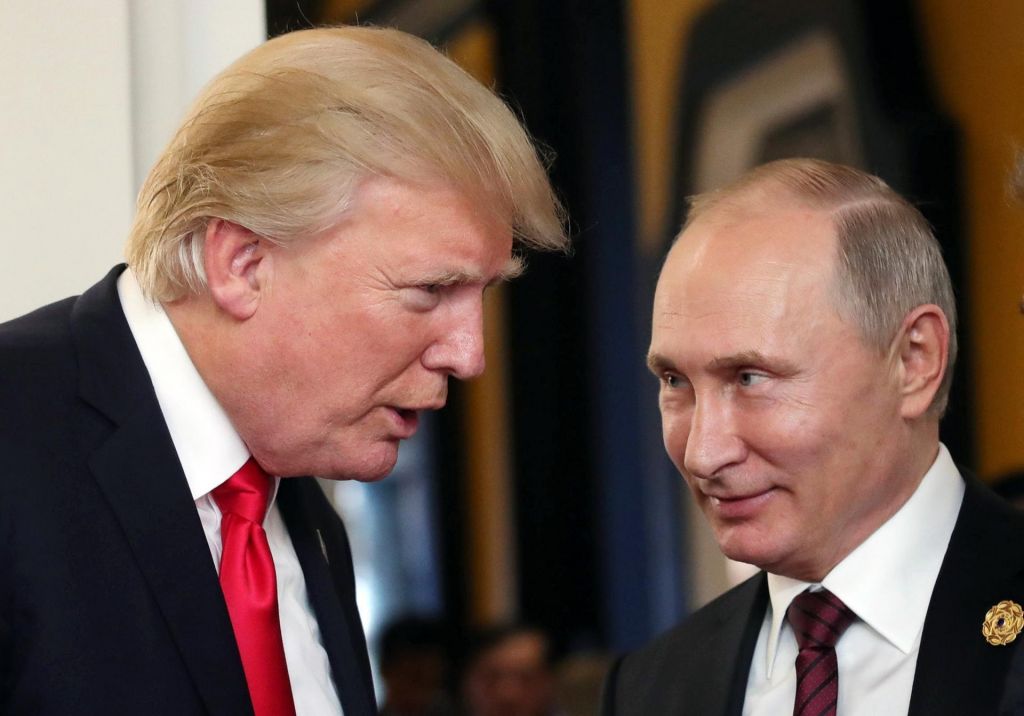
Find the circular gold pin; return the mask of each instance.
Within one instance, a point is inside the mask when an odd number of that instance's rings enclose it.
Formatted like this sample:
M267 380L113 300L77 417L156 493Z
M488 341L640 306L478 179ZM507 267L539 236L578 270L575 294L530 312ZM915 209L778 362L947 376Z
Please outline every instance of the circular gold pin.
M1024 628L1024 609L1018 604L1010 600L1003 600L993 607L986 613L982 628L982 633L988 643L995 646L1006 645L1014 641Z

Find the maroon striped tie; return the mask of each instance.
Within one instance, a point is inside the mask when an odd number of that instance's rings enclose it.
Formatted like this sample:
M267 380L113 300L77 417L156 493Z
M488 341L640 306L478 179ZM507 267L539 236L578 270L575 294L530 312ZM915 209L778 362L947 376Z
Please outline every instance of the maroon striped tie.
M787 612L787 618L795 634L799 647L796 663L797 683L793 716L835 716L838 697L838 666L834 645L857 616L840 599L826 589L814 592L807 590L794 599Z

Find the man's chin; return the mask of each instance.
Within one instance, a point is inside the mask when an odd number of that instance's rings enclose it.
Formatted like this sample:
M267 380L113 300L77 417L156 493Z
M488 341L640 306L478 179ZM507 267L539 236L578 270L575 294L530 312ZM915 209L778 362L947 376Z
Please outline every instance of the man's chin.
M393 447L389 444L385 450L376 445L373 450L366 450L366 459L355 461L346 461L341 464L329 465L316 474L320 477L331 480L350 480L369 483L382 480L392 473L397 462L398 454L397 442ZM368 453L376 453L374 456Z
M734 561L753 565L763 569L765 564L769 562L774 555L770 546L763 540L748 534L743 534L734 529L723 533L716 532L716 538L720 549L727 558Z
M257 456L258 461L271 473L280 477L313 476L330 480L352 480L362 482L376 482L386 477L394 470L398 457L398 441L384 441L347 445L323 446L296 454L273 453L263 456L267 464Z
M344 481L348 480L366 483L371 483L383 480L393 471L393 467L383 471L373 471L369 472L359 471L351 471L339 472L328 474L318 474L317 476L323 479L334 481Z

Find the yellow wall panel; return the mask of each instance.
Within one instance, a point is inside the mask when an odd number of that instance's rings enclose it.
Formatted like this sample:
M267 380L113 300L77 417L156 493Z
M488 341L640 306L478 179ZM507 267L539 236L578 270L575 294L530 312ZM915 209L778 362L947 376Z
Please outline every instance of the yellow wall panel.
M630 0L628 7L629 52L633 85L633 98L635 114L634 137L637 172L638 224L642 250L654 253L663 239L672 203L670 198L677 112L676 98L683 55L690 26L699 12L711 4L711 0Z
M987 0L983 3L965 3L959 0L918 0L927 54L943 102L963 131L968 283L971 311L963 320L969 323L974 354L975 396L974 412L978 438L979 471L988 478L1014 467L1024 466L1024 320L1017 308L1024 285L1024 210L1007 198L1006 181L1017 148L1024 142L1024 4L1017 0Z

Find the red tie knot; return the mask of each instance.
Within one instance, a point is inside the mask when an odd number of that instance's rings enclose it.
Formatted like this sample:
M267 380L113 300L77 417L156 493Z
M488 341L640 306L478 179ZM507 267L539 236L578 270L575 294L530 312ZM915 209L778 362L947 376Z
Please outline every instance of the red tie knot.
M794 599L787 612L787 618L794 631L800 649L832 649L843 633L855 619L856 615L837 597L826 589L818 591L804 591Z
M212 495L222 513L231 513L257 524L262 524L267 508L272 484L272 480L251 456L242 467L225 482L212 491Z

